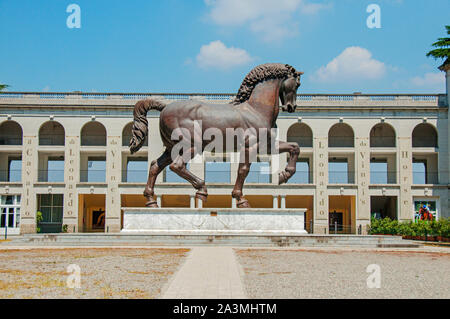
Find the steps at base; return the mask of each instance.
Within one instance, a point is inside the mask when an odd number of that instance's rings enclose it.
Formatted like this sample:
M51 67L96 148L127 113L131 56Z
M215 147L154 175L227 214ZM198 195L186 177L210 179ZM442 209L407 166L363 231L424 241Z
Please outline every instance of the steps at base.
M205 245L226 246L269 247L342 247L346 246L355 247L382 248L408 248L421 247L421 244L406 240L404 240L399 236L373 236L351 235L313 235L303 234L299 235L289 234L223 234L219 235L207 234L95 234L28 234L30 235L17 236L11 237L9 242L4 242L0 245L20 245L29 246L36 245L89 246L99 245L110 246L119 245L123 246L132 245L166 246L201 246Z

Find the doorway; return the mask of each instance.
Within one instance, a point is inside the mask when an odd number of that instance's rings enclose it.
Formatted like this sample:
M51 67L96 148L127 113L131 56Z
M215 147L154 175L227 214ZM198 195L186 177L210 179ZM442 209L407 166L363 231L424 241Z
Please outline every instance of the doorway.
M371 218L382 219L387 217L393 220L397 219L397 196L371 196Z
M336 233L344 231L343 230L343 212L342 212L332 211L334 212L329 212L329 230L330 234L332 233Z
M105 208L105 203L106 195L100 194L79 194L79 219L81 223L79 228L82 229L82 232L104 232L105 230L106 213Z
M329 198L329 233L332 234L336 233L343 234L356 234L356 196L348 196L344 195L340 196L330 195Z

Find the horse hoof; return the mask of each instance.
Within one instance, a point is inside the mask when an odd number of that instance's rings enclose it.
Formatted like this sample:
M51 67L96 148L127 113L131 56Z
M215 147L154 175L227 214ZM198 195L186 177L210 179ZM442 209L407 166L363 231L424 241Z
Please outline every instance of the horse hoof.
M286 176L285 176L284 172L280 172L279 175L279 179L278 184L280 185L286 182L287 180Z
M146 202L145 206L151 208L157 208L159 207L156 201L149 201L147 202Z
M198 199L203 200L201 201L206 202L207 200L207 198L208 194L203 192L197 192L195 196Z
M248 201L248 200L245 199L241 199L237 204L237 208L249 208L251 207Z

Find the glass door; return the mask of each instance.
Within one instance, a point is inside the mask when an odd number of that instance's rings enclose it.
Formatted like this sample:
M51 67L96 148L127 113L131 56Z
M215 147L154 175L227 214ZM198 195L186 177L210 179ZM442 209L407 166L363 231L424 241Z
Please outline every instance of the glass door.
M0 230L3 235L7 229L9 234L20 234L20 203L21 195L4 195L0 197Z

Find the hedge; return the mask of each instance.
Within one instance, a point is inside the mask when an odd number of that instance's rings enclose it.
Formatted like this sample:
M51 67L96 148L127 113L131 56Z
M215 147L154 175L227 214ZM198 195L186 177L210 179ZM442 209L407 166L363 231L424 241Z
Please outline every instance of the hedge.
M372 234L387 234L391 235L414 236L433 236L450 237L450 218L444 218L437 220L429 221L417 220L419 221L400 222L396 220L392 220L387 217L383 219L378 219L372 218L369 233Z

